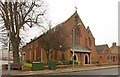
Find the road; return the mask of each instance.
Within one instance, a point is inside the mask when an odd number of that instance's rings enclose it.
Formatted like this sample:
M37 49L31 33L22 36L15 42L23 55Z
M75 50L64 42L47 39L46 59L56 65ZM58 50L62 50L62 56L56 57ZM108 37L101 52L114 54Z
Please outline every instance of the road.
M77 72L64 73L56 74L50 74L55 76L53 77L64 76L68 77L66 76L70 77L120 77L120 76L118 76L118 72L120 69L120 68L110 68L112 69L108 69L94 70L85 71ZM49 77L49 75L47 76Z
M84 71L76 72L62 73L54 74L50 74L38 75L37 73L37 75L23 76L19 76L20 77L120 77L120 76L118 76L118 72L120 71L120 67L119 69L117 68L111 68L107 69L103 69L95 70ZM12 77L14 76L9 76ZM3 77L5 77L4 75ZM15 75L14 77L16 77ZM17 76L17 77L18 77L18 76Z

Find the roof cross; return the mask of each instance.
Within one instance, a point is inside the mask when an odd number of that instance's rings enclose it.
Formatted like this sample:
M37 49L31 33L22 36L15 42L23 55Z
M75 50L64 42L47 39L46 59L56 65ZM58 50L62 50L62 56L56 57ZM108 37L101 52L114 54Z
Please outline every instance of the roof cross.
M78 7L77 9L77 5L75 8L75 11L77 11Z

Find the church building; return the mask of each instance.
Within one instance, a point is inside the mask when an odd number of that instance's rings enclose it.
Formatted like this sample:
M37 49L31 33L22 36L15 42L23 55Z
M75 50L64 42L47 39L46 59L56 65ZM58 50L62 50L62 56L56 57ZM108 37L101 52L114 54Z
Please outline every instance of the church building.
M95 39L89 27L86 28L80 17L77 12L76 10L73 15L65 21L60 24L59 24L50 30L45 33L47 34L44 34L33 40L29 43L27 43L24 47L23 45L22 52L23 54L24 52L23 58L24 60L31 61L31 62L38 61L47 62L47 55L42 43L43 42L42 37L45 36L52 36L51 33L54 33L52 34L57 35L56 38L56 39L53 39L53 41L49 40L47 41L52 42L57 39L61 39L61 43L60 41L59 45L57 43L57 40L55 44L57 45L54 46L60 46L59 47L59 48L57 47L57 49L53 49L50 54L49 59L52 60L61 61L64 54L65 60L70 61L74 59L75 60L81 61L79 62L82 64L90 64L94 62L97 62L98 60L98 54L96 50L95 41ZM57 33L59 34L56 34Z

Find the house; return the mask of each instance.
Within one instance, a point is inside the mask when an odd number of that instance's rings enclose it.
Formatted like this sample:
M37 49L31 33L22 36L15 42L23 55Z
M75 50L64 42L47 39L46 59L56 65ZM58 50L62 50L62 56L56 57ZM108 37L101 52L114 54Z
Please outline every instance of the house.
M115 41L110 48L110 49L112 53L113 54L115 54L111 57L113 57L113 62L114 60L114 59L118 61L119 63L120 61L120 46L117 46Z
M52 50L52 52L50 54L49 58L53 60L60 61L62 60L62 55L64 55L66 60L70 61L71 60L77 60L81 62L79 63L86 64L92 64L90 63L98 61L98 54L96 50L95 41L95 39L89 27L86 28L78 14L76 10L75 12L72 16L62 23L57 25L57 26L50 30L45 33L47 34L44 34L33 40L22 48L23 58L23 60L28 60L32 62L34 61L38 61L47 62L47 57L46 52L42 45L42 37L47 36L51 36L51 33L56 34L54 33L60 32L60 34L58 33L56 38L58 38L62 39L59 45L57 45L57 42L56 45L57 46L61 47L60 48ZM65 50L61 50L64 46L66 47ZM53 42L52 40L51 42ZM47 41L47 38L46 39Z
M98 45L97 44L96 49L98 53L98 57L101 62L102 60L102 64L110 64L114 62L115 62L119 61L116 59L117 55L113 54L110 49L108 45L106 44L102 45ZM114 56L114 57L113 58L113 56Z
M119 51L120 46L117 46L115 41L110 48L111 52L115 54L120 54L120 49Z

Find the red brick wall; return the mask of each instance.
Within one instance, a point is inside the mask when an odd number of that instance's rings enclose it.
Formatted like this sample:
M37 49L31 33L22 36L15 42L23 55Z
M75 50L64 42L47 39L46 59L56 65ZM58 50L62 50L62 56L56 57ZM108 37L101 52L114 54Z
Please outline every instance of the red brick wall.
M118 55L114 54L99 54L99 59L103 62L101 63L106 63L111 64L117 62L118 62Z
M75 40L78 41L75 43L81 44L79 45L87 47L88 45L87 38L89 37L91 41L91 49L90 62L95 61L97 57L97 54L95 46L95 40L92 34L93 33L88 33L88 30L87 30L79 17L78 15L77 19L79 20L75 21L76 20L76 16L79 14L75 13L69 18L69 19L61 24L62 25L62 29L63 27L66 31L68 35L66 38L66 40L64 40L64 44L65 42L68 48L69 49L65 51L66 57L67 60L71 60L72 54L70 51L70 50L72 47L72 31L74 27L75 31L77 29L75 29L78 23L80 24L80 26L76 28L79 28L80 32L79 35L80 33L80 39ZM34 61L37 60L35 61L39 60L36 58L39 56L41 56L40 54L41 48L39 40L38 42L39 37L37 40L33 41L25 46L24 48L23 46L23 52L26 52L26 60L30 60ZM59 61L60 59L61 61L61 57L62 53L61 51L56 51L58 52L53 52L51 55L54 57L51 57L51 59L55 59ZM44 50L42 50L42 54L45 56L42 56L42 59L44 60L41 60L46 62L46 55ZM78 53L78 59L79 61L81 57ZM30 50L31 52L31 58L30 55ZM36 51L36 53L32 53L34 52ZM57 56L58 57L55 57L53 56Z
M102 63L106 63L110 64L117 63L119 61L119 57L118 54L115 54L111 52L110 48L106 45L106 46L103 50L102 52L101 50L101 54L100 52L98 56L100 58L98 59L102 61Z

